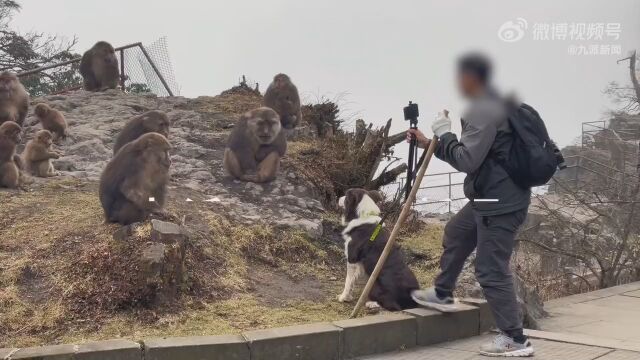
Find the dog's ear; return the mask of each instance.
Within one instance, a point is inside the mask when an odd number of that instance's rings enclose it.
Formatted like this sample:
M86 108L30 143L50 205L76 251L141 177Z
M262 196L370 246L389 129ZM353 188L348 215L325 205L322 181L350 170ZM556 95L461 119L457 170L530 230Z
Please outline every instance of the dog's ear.
M346 191L344 202L345 214L345 222L348 222L358 217L357 212L357 207L359 200L355 192L350 189Z

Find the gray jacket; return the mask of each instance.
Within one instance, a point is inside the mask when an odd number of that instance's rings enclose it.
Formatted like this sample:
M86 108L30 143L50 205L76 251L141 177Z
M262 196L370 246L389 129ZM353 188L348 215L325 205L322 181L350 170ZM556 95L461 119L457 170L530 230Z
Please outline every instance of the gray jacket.
M473 204L474 209L481 215L486 216L505 214L528 207L530 200L530 189L524 189L515 184L504 169L499 165L496 159L502 154L508 153L511 145L511 131L507 118L507 111L503 101L493 90L487 90L482 95L472 100L462 120L462 131L460 140L451 132L442 135L435 153L436 157L448 163L457 170L467 174L464 183L464 194Z

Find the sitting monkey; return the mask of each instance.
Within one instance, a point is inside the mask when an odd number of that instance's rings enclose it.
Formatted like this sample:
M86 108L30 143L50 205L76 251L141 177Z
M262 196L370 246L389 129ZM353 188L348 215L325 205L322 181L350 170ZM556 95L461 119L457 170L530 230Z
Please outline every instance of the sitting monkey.
M47 130L41 130L36 133L36 137L28 142L22 155L22 161L27 170L31 175L39 177L50 177L59 175L57 174L52 163L52 159L57 159L62 155L59 151L50 150L53 143L53 136L51 132Z
M10 121L6 121L0 125L0 187L17 188L20 183L20 169L21 163L19 163L15 152L16 146L21 140L21 135L22 129L17 123Z
M136 222L144 221L151 213L162 214L164 205L166 200L167 188L170 176L169 171L171 163L169 152L171 146L167 139L160 134L152 132L145 134L123 146L105 167L100 179L99 196L104 212L106 222L114 222L126 225Z
M281 122L283 128L288 129L293 129L299 124L302 119L300 98L297 88L286 74L280 74L276 75L264 94L263 105L273 109L279 114Z
M0 124L7 121L11 121L16 123L20 126L23 126L24 121L27 116L30 98L28 93L14 72L5 71L0 74Z
M55 136L56 141L68 137L67 128L67 124L64 115L59 111L50 107L50 106L44 103L35 105L34 112L36 116L36 121L30 125L34 125L39 121L42 125L43 129L48 130Z
M144 134L152 132L158 133L169 139L169 134L170 122L167 116L164 112L153 110L144 113L131 119L124 127L117 137L114 146L114 155L126 144L137 139Z
M114 49L112 45L104 41L99 41L90 49L83 54L80 65L79 71L83 78L83 86L86 91L103 91L107 89L113 89L117 88L120 76L117 57Z
M227 147L224 154L223 165L228 174L240 180L261 183L274 180L279 167L281 157L285 154L287 146L285 135L281 130L280 116L272 109L266 107L262 107L248 112L241 116L230 134Z

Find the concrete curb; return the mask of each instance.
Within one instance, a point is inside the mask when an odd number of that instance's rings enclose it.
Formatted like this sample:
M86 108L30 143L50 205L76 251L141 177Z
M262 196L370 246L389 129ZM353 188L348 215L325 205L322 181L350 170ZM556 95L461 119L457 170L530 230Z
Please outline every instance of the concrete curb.
M279 359L283 360L294 359L325 360L339 360L341 351L340 333L340 329L328 323L316 323L313 324L252 331L243 333L251 352L251 360L270 360Z
M239 335L222 335L220 336L203 336L149 339L144 341L144 360L170 360L181 359L234 360L250 360L250 349L243 336Z
M497 327L496 326L494 318L488 303L485 299L464 298L459 301L464 304L473 306L478 308L479 312L479 333L481 334L489 331Z
M432 310L421 308L406 310L404 312L415 317L417 322L417 345L422 346L475 336L480 334L480 310L474 306L459 303L455 312L442 313Z
M341 329L342 351L342 358L347 359L356 357L405 349L415 347L417 340L417 323L414 317L406 314L398 313L393 313L339 321L332 323Z
M468 299L467 303L475 306L460 304L459 311L445 314L425 309L413 309L402 312L377 315L328 323L318 323L280 328L250 331L237 335L205 336L143 339L137 342L123 339L118 339L77 344L45 346L41 347L0 349L0 359L7 360L20 359L43 360L200 360L290 360L297 359L340 360L379 353L405 349L422 345L427 345L474 336L486 330L489 321L486 303L481 300Z

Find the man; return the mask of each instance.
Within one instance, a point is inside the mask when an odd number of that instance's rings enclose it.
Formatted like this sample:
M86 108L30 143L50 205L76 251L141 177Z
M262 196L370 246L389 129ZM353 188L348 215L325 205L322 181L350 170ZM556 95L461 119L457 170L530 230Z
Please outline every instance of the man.
M440 139L435 155L456 169L467 174L464 183L465 196L470 200L445 226L443 241L444 251L441 258L441 272L436 279L434 287L413 292L414 300L423 306L445 311L454 307L453 293L457 279L468 256L476 249L475 273L501 333L490 343L482 346L479 353L491 356L532 356L533 347L524 334L520 309L516 298L510 266L510 261L517 231L525 219L530 201L530 189L523 189L516 185L497 161L500 155L506 153L510 147L511 132L504 103L490 85L491 65L487 58L479 54L467 54L458 60L458 81L461 92L470 102L462 120L462 130L460 141L451 130L451 121L446 110L440 113L432 125L432 131ZM407 132L407 140L415 136L420 147L427 147L430 141L418 129Z

